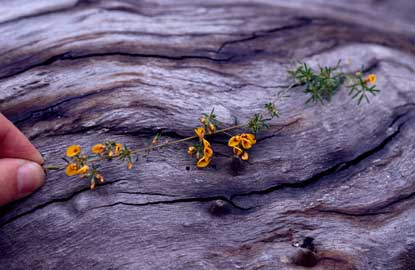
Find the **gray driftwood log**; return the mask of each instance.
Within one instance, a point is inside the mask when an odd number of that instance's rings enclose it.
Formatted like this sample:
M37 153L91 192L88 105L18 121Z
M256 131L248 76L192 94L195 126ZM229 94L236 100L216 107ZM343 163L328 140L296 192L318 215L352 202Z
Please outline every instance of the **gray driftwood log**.
M361 1L281 0L200 1L186 0L113 1L73 0L2 0L0 7L0 111L15 123L36 145L49 163L59 162L67 145L75 143L88 147L107 138L127 143L134 148L146 145L157 131L163 131L165 138L176 139L192 134L200 113L214 108L224 125L232 125L235 115L243 122L290 83L286 71L294 60L306 61L312 65L335 65L338 59L343 59L342 67L349 72L356 72L362 65L378 75L378 86L383 92L369 103L359 106L348 98L345 88L326 106L304 104L307 97L297 88L279 105L282 115L266 132L260 134L248 164L236 175L230 168L231 156L223 138L217 138L213 146L217 155L211 168L199 171L186 154L184 144L153 153L139 163L133 171L126 171L116 162L109 164L105 171L108 181L91 192L87 182L55 172L49 174L46 185L30 197L0 209L0 269L76 269L233 270L302 269L307 266L317 269L415 269L415 63L415 6L412 0Z

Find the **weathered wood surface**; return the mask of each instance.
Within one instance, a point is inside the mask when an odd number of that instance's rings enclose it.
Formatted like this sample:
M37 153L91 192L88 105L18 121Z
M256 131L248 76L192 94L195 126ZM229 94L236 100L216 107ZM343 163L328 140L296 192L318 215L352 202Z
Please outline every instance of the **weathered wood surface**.
M198 171L186 154L183 145L166 149L140 161L135 170L127 172L114 162L106 168L107 183L91 192L86 182L57 173L50 174L44 187L28 198L0 209L0 269L250 269L304 269L293 260L300 249L294 245L309 237L313 237L318 260L313 269L415 269L415 87L414 74L415 8L412 0L362 1L286 1L282 0L198 1L189 0L167 1L76 1L72 0L4 1L0 4L0 111L12 120L33 142L50 162L59 161L66 146L74 142L88 147L105 139L115 139L136 147L144 146L157 131L162 130L167 138L174 139L190 135L201 111L208 112L213 106L224 124L231 125L236 114L242 122L290 83L286 70L294 58L313 64L335 64L339 58L343 60L345 71L354 72L363 64L378 75L378 86L384 91L369 104L356 106L343 89L328 106L303 104L307 97L295 90L280 105L282 117L261 135L244 170L235 176L230 169L230 152L224 144L225 138L218 138L213 147L218 154L213 167ZM224 210L215 208L218 199L225 203Z

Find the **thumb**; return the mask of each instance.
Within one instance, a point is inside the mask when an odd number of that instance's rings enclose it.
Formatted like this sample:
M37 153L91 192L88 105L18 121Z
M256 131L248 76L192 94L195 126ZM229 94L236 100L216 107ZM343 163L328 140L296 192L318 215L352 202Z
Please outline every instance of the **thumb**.
M41 166L35 162L19 159L14 159L7 158L3 159L0 159L0 206L4 205L12 201L19 199L28 195L34 191L38 188L43 185L45 176L44 172Z

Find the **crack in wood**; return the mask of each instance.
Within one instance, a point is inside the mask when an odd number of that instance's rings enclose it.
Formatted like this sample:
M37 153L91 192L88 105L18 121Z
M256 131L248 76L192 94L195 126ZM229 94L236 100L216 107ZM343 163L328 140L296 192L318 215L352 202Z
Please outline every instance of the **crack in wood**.
M303 17L298 17L293 19L298 22L296 23L279 27L273 28L266 30L262 30L254 31L250 36L245 38L227 41L221 44L217 50L216 51L217 54L220 54L225 47L231 44L243 43L243 42L255 40L255 39L260 38L273 33L291 30L307 26L311 24L313 20L311 18Z
M293 189L302 188L314 184L322 179L334 174L336 174L360 163L382 150L399 135L401 128L408 120L400 124L399 125L394 132L382 140L378 145L371 149L365 152L358 155L358 156L351 160L337 164L323 171L316 174L309 178L299 182L293 183L285 183L276 185L263 190L258 190L252 191L245 193L240 193L231 195L230 198L232 200L238 197L243 197L257 195L264 195L286 188L295 188ZM412 110L410 110L403 114L401 114L394 118L391 123L395 124L395 123L409 115ZM392 128L392 125L388 126Z
M80 55L71 55L71 52L67 52L62 54L53 56L42 62L35 64L13 73L0 77L0 80L2 80L13 77L20 74L24 73L37 67L47 66L51 65L56 62L68 60L71 61L82 59L91 58L105 57L114 56L120 56L136 58L150 58L166 60L178 61L182 61L192 59L207 60L215 62L220 63L228 62L232 60L232 56L221 58L215 58L207 56L199 55L191 55L173 56L158 54L142 54L138 53L116 52L95 53Z

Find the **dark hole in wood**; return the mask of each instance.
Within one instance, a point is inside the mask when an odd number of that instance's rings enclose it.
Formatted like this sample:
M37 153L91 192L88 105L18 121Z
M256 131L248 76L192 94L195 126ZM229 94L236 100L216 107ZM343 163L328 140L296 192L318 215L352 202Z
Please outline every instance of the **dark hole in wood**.
M211 204L209 208L209 212L213 215L219 216L228 214L231 210L229 205L226 201L218 199L211 203Z
M299 247L303 248L308 249L311 251L315 251L314 242L313 244L314 238L310 237L306 237L303 241L302 245Z
M315 247L313 242L315 238L309 237L305 237L299 249L293 258L293 263L300 266L309 267L314 267L318 262L317 257L315 251Z

